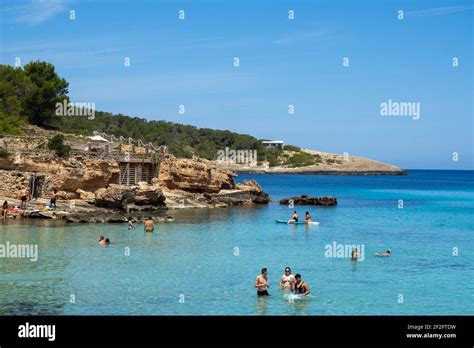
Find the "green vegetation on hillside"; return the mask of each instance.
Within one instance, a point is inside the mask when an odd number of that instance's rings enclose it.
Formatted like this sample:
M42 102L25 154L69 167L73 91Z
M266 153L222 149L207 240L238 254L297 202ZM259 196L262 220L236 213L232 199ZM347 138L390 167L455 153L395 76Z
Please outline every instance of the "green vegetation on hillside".
M268 161L271 166L286 166L297 167L319 163L318 157L311 155L292 145L287 145L282 149L266 149L258 139L249 135L240 134L225 130L215 130L163 121L150 121L136 117L131 117L120 114L116 115L105 112L96 111L94 118L82 116L56 116L56 103L69 103L68 90L68 82L57 74L53 65L45 62L36 61L28 63L24 68L16 68L6 65L0 65L0 135L20 133L23 126L29 123L45 128L60 130L65 133L92 135L94 131L103 132L117 136L129 137L147 142L152 142L155 146L162 145L168 146L171 152L178 157L190 157L194 155L212 160L217 158L218 151L233 150L256 150L259 161ZM54 137L49 144L50 149L55 150L58 155L64 157L68 155L69 150L61 137Z
M60 134L59 134L51 138L48 142L48 148L51 150L55 150L56 154L60 157L68 157L71 147L67 145L64 144L64 135Z
M54 127L55 115L55 104L64 100L70 101L67 96L68 90L68 84L66 80L58 76L53 65L45 62L36 61L28 63L23 69L19 67L15 68L7 65L0 65L0 134L18 134L21 130L21 126L28 122L43 127L51 128Z
M4 148L0 148L0 158L5 158L9 156L9 155L8 151Z

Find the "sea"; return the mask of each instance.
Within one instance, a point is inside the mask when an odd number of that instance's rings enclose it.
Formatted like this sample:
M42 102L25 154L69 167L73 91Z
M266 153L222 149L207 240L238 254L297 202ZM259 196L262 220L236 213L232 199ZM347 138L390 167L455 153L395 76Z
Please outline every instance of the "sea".
M405 176L277 175L239 174L235 181L256 180L273 200L270 204L227 208L170 210L165 212L175 218L174 222L157 224L154 233L145 233L140 223L129 231L126 224L69 224L58 221L26 219L8 220L0 224L0 248L25 245L37 247L37 258L20 258L0 252L0 315L359 315L474 315L474 171L409 170ZM308 296L299 298L279 289L278 283L286 267L291 267L293 274L299 273L311 290ZM332 207L280 205L278 200L302 195L336 197L338 204ZM254 285L256 277L264 266L268 271L270 297L257 297ZM302 218L307 210L319 225L288 225L274 222L289 219L294 209ZM111 239L111 245L104 247L98 245L99 234ZM350 252L355 247L362 253L358 261L351 261ZM392 250L390 257L374 256L388 249Z

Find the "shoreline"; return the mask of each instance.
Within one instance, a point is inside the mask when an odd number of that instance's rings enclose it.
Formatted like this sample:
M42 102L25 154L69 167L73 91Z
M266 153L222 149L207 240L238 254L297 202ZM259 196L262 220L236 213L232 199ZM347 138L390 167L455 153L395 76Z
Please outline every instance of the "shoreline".
M257 174L276 175L280 174L295 175L329 175L352 176L357 176L380 175L406 175L408 170L392 171L345 171L313 170L302 170L299 168L294 168L297 170L292 170L292 168L286 168L284 169L279 169L275 170L267 169L235 169L236 174Z

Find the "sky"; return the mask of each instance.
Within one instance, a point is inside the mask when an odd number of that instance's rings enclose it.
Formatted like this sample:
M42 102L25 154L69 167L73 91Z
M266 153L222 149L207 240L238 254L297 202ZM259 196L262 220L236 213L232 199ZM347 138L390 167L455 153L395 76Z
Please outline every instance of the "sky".
M58 73L69 82L69 94L73 102L95 102L96 109L154 120L162 120L216 129L224 129L322 151L362 156L411 169L474 169L473 118L473 2L460 0L356 1L240 0L236 1L198 0L75 1L71 0L3 0L0 4L0 64L25 64L32 60L42 60L54 64ZM394 116L381 116L381 103L412 103L420 108L419 118L409 114ZM289 11L293 11L295 18L289 19ZM294 113L289 113L289 105L293 105ZM239 66L235 66L235 58L239 58ZM184 105L184 113L180 113L180 105Z

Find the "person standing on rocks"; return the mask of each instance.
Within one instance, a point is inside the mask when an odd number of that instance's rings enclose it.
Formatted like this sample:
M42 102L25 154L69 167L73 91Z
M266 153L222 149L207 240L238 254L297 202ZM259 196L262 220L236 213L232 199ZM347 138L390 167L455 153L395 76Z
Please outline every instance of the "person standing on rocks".
M144 223L144 231L147 232L153 232L154 230L154 221L152 217L149 217Z
M56 204L58 193L57 195L57 191L55 188L51 197L50 204L50 206L56 208Z
M20 209L26 209L28 198L29 193L28 188L22 188L24 189L20 190L19 195L21 202Z

